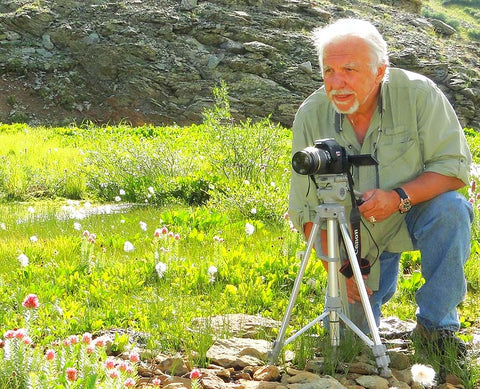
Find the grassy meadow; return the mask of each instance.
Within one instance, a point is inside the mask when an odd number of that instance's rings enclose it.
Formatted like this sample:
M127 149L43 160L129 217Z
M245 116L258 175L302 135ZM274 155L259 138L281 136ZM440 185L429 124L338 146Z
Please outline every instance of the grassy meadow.
M98 127L92 124L68 128L33 128L23 124L0 125L0 328L3 333L10 329L27 328L38 353L71 335L94 334L111 329L128 329L142 334L137 341L149 351L183 352L195 367L207 364L205 355L215 335L208 329L192 328L191 319L231 313L253 314L282 320L300 263L295 253L304 248L304 241L290 226L286 213L290 166L290 131L268 121L233 123L221 89L216 91L217 106L205 114L205 123L184 128L147 126L135 128L126 125ZM322 312L326 275L320 261L310 260L291 322L292 330L304 325ZM421 283L419 254L414 252L402 255L402 276L396 294L383 313L406 319L414 319L414 293ZM468 296L460 308L466 341L471 340L468 329L479 326L480 309L477 303L480 294L479 227L475 221L471 257L467 265ZM480 137L471 130L465 130L478 164ZM21 303L28 294L36 294L40 304L33 313ZM477 204L477 186L464 188L463 193ZM0 384L8 381L9 370L0 362ZM120 335L113 346L121 350L127 344Z

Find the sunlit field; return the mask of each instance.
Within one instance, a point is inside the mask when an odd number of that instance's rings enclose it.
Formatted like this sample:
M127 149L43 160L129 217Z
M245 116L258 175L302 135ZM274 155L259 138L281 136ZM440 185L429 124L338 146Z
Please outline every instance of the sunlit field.
M0 387L24 388L27 382L37 382L39 387L69 384L67 369L75 369L75 387L114 387L110 375L84 356L89 343L81 343L85 336L94 338L103 331L128 330L138 334L138 345L153 352L182 352L194 366L206 366L206 353L215 335L208 329L192 328L192 319L230 313L246 313L282 320L299 266L297 252L304 249L305 242L291 226L286 213L290 165L290 132L269 122L235 124L230 119L228 107L219 90L217 94L218 104L215 111L206 112L204 124L185 128L127 127L98 127L88 124L80 128L31 128L24 125L0 126L0 202L0 327L5 347L0 350ZM310 259L288 331L302 327L322 312L326 275L319 260ZM419 253L403 254L397 294L385 308L384 315L414 320L414 293L422 283ZM460 309L465 340L471 340L470 329L478 326L480 275L478 251L478 223L476 219L473 230L472 255L467 265L468 295ZM476 205L480 203L474 171L472 184L461 191ZM479 137L473 131L466 130L477 164ZM122 372L118 386L135 377L135 354L128 374ZM113 348L129 351L126 340L117 336ZM52 350L56 364L48 365L45 350ZM10 356L16 353L29 357L30 365ZM94 357L106 362L106 351L102 348ZM25 300L30 294L39 300ZM26 333L10 332L25 329Z

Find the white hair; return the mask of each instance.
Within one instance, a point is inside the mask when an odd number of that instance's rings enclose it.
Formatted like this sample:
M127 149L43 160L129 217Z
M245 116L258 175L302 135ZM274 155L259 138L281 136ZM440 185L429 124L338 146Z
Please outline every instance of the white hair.
M344 40L348 40L348 38L355 37L362 39L368 44L371 50L372 61L371 65L372 69L376 73L378 65L389 65L388 52L387 45L383 37L374 25L367 21L358 19L339 19L333 23L324 27L314 29L312 34L314 45L317 51L320 66L323 74L323 56L325 48L328 44Z

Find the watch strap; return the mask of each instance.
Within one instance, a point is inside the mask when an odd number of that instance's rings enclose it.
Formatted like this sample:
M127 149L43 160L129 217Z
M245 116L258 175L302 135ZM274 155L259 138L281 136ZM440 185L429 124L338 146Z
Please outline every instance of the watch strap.
M408 196L404 190L400 187L392 189L399 195L402 201L408 198Z

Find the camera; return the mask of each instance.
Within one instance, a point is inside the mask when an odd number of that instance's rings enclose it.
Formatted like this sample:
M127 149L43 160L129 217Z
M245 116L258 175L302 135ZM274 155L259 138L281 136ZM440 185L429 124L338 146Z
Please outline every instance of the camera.
M340 174L348 172L352 164L356 166L374 165L378 165L378 161L370 154L348 155L344 147L339 144L332 138L326 138L314 141L314 146L310 146L295 153L292 158L292 167L298 174L305 175L330 174Z

